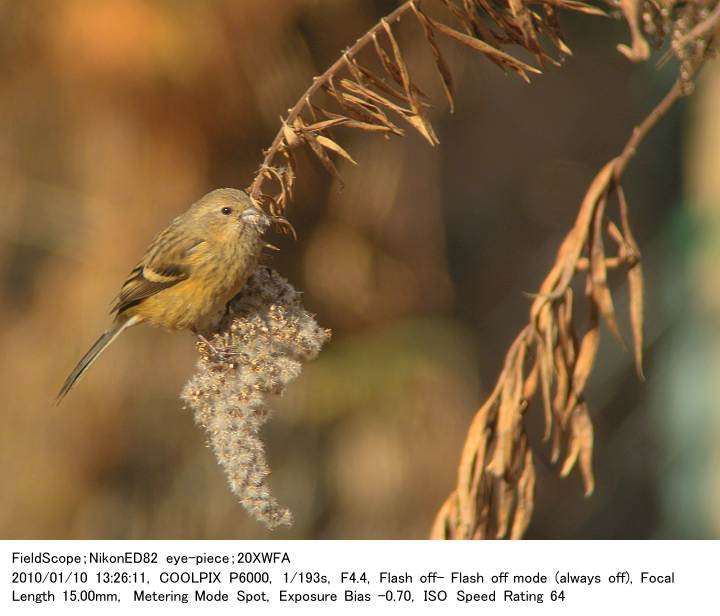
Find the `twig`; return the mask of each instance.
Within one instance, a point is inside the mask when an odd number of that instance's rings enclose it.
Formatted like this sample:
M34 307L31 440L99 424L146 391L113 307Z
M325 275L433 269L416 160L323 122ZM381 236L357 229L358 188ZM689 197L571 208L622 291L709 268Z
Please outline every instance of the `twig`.
M670 110L677 100L684 96L687 83L685 79L679 78L665 96L658 104L639 125L635 127L631 136L621 153L615 160L613 177L616 184L618 183L627 165L635 154L639 145L662 117Z
M393 23L399 20L403 14L410 10L415 0L408 0L401 5L376 24L343 53L337 61L333 64L319 77L314 78L312 85L305 91L293 108L289 110L284 122L286 126L292 126L305 108L308 100L334 76L346 63L348 59L352 59L361 50L384 28L383 22ZM266 152L263 160L260 169L249 189L249 193L253 198L257 198L265 178L261 170L269 168L278 153L284 138L284 132L282 127L277 133L270 147Z
M698 24L682 37L678 40L676 44L681 47L685 46L688 42L702 38L720 25L720 1L706 19Z

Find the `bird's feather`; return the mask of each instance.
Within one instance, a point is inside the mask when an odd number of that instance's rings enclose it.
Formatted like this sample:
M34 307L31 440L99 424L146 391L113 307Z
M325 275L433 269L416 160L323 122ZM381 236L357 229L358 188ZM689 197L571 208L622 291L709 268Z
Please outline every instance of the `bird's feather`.
M172 226L155 240L137 266L131 271L116 298L110 312L118 315L147 298L154 295L187 279L190 275L192 259L204 241L196 238L184 238L180 236L172 236ZM155 248L157 244L165 242L165 248L161 257ZM169 244L171 249L166 249Z
M132 317L121 322L116 322L111 328L104 332L87 352L78 363L63 385L56 399L56 404L59 404L64 397L72 388L105 349L126 329L140 322L139 317Z

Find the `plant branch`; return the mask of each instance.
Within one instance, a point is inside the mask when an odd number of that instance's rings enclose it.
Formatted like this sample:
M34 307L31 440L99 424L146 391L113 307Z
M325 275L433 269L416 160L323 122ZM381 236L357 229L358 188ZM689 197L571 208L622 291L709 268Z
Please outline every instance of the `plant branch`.
M313 83L303 94L284 120L284 125L291 127L305 108L309 99L319 90L346 64L347 60L352 59L384 28L384 22L392 24L397 21L412 8L415 0L408 0L401 5L376 24L362 36L349 48L321 75L313 79ZM249 194L254 198L258 197L260 189L265 177L262 171L270 167L279 151L284 139L284 132L282 127L277 133L261 164L260 170L249 189Z
M584 399L585 387L593 367L600 339L599 317L603 318L612 332L619 336L611 292L607 284L606 273L609 268L625 266L628 281L630 321L633 333L635 362L638 374L642 379L642 356L644 293L640 253L630 227L627 203L620 182L627 165L646 136L688 90L687 78L680 78L657 105L634 130L620 154L605 165L592 181L579 209L575 223L561 244L555 261L537 293L530 309L529 322L515 338L506 355L503 367L491 395L476 413L468 432L459 463L457 484L439 510L430 533L432 539L521 538L529 523L534 503L533 491L535 478L533 456L524 427L524 416L536 394L540 391L545 414L545 440L551 440L551 461L560 461L561 450L566 449L559 474L566 477L578 463L588 496L594 487L592 465L593 432L588 406ZM574 301L572 284L578 275L584 275L590 317L585 332L580 336L572 321ZM613 191L617 194L620 212L620 224L606 223L608 201ZM617 245L618 255L609 257L605 254L603 228ZM529 371L525 364L531 353L535 358ZM701 60L690 73L694 76L702 64Z
M672 87L661 101L657 105L633 131L631 136L621 153L615 160L614 167L614 179L616 183L619 181L627 165L636 153L636 151L640 144L663 116L668 112L677 101L685 95L687 84L686 80L682 78L678 78Z
M284 118L248 190L251 197L269 212L276 223L287 229L293 229L284 215L293 198L296 175L295 149L302 146L311 153L332 176L343 183L335 161L341 159L356 164L351 155L336 141L329 129L335 127L402 136L406 127L414 128L431 146L439 143L427 113L429 107L421 90L414 81L392 28L406 15L412 15L424 34L451 110L454 104L454 87L452 74L437 41L442 38L472 49L507 73L514 73L529 83L529 74L539 74L541 70L522 61L503 48L510 47L523 49L534 57L541 66L560 64L542 45L541 41L564 56L572 53L563 39L557 16L558 8L595 15L604 14L583 0L533 0L544 5L542 14L529 10L521 0L508 0L508 5L492 7L486 0L436 0L440 13L438 20L426 15L420 7L420 0L406 0L369 29L311 84ZM368 61L375 59L375 68L359 60L360 52L368 50ZM321 105L315 98L321 90L327 95ZM402 129L394 123L401 120Z

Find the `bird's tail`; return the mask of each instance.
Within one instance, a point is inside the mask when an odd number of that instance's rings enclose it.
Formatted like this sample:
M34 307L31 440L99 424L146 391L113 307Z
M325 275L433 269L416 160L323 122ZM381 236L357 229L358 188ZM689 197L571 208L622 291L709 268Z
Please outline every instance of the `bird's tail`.
M82 358L66 380L56 398L56 404L59 404L65 396L105 349L126 329L139 321L138 317L132 317L122 322L116 323L109 329L103 333Z

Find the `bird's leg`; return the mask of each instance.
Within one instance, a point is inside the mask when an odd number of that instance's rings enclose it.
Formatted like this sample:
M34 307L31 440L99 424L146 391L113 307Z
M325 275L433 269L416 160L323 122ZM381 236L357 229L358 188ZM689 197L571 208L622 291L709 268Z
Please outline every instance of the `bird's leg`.
M216 354L221 354L218 350L203 334L197 331L193 330L193 332L197 338Z
M192 331L199 340L203 343L217 356L222 359L225 359L229 357L237 354L236 352L227 350L221 350L217 348L201 333L193 329Z

